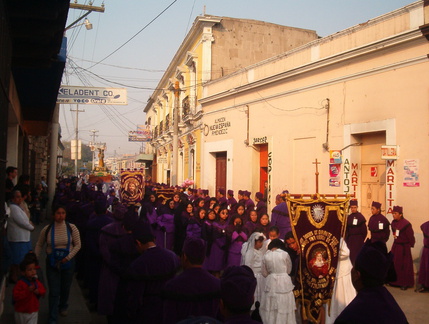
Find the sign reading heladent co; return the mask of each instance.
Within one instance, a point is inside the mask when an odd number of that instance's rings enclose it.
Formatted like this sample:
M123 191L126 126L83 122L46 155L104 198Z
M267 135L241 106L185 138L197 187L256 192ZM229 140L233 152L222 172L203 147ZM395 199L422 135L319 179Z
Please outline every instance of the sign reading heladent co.
M101 88L91 87L69 86L60 86L57 99L57 103L66 104L75 104L98 105L127 105L127 90L124 88Z

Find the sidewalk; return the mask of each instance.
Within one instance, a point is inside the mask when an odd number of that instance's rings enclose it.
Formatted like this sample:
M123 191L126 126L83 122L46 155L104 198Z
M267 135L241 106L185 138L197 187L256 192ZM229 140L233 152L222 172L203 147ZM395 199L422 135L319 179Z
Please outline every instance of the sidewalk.
M390 287L386 287L393 296L405 314L407 319L410 324L427 323L429 316L429 292L419 293L414 291L414 289L410 288L404 291L397 287Z
M58 323L63 324L106 324L107 322L104 316L100 316L95 313L91 313L88 309L85 298L79 285L76 279L74 278L72 283L69 301L68 315L65 317L59 317ZM14 318L14 311L12 303L12 294L13 284L8 284L6 290L5 299L4 312L0 319L0 324L11 324L15 323ZM48 323L48 292L45 297L40 300L39 323ZM34 247L42 228L48 224L48 220L42 224L38 225L32 235L32 243ZM42 266L42 270L45 263L45 254L41 254L39 262Z

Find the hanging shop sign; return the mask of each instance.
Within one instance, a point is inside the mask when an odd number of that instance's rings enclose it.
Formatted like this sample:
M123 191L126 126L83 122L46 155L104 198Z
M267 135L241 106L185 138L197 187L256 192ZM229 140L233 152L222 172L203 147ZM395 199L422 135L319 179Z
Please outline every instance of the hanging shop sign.
M127 105L127 90L124 88L101 88L91 87L69 86L61 86L59 89L57 99L57 103L64 104L75 104L98 105Z

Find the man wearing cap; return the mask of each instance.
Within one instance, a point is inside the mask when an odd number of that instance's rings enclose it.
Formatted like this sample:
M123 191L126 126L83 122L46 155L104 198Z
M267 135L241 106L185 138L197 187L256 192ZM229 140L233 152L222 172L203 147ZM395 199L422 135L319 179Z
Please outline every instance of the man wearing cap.
M235 213L236 211L237 200L234 197L234 191L232 190L228 190L227 193L227 208L229 212L231 215Z
M247 191L247 190L243 192L243 197L245 200L245 210L246 220L250 219L249 218L249 215L251 210L255 210L255 205L254 201L250 198L251 194L251 192Z
M391 250L394 257L394 264L397 277L397 281L390 282L390 285L395 286L399 286L403 290L414 286L414 274L413 261L411 252L411 248L415 246L415 238L411 223L403 217L403 208L400 206L393 206L393 220L391 224L394 241Z
M181 258L182 265L184 270L183 273L172 279L167 282L164 287L163 294L164 303L163 320L164 324L172 324L185 319L191 316L201 316L203 315L216 318L219 312L220 288L220 280L201 267L205 257L206 250L205 243L202 239L189 237L185 241Z
M373 201L372 204L371 211L372 215L369 220L368 228L371 233L371 239L370 237L371 242L380 241L385 243L388 241L390 234L390 224L386 217L381 214L381 203Z
M100 234L103 227L113 222L113 220L110 216L111 214L107 212L107 201L103 193L98 193L94 205L95 213L90 216L90 218L86 224L84 240L85 266L84 278L89 290L89 304L91 309L95 309L98 301L98 294L100 273L101 271L102 259L99 242Z
M218 202L222 209L227 207L227 198L225 196L225 189L221 188L219 188L217 192L217 198Z
M247 266L232 266L227 268L221 278L221 297L220 306L221 312L225 319L224 323L229 324L237 324L241 323L252 324L259 324L261 323L251 319L250 314L250 310L254 300L254 294L256 287L256 279L252 269Z
M238 193L238 201L239 205L240 203L244 205L245 203L244 194L244 190L239 190Z
M387 324L396 323L394 324L408 323L405 315L389 291L383 286L392 263L392 256L387 253L386 245L380 241L373 242L367 241L356 258L355 265L352 270L352 278L353 284L358 293L351 303L347 306L337 318L335 324L348 323L372 323Z
M289 215L288 208L285 201L282 197L281 195L277 195L276 198L276 206L272 209L271 220L271 225L276 226L279 228L280 236L282 238L289 232L293 229L291 229L290 219Z
M112 254L111 249L115 242L127 234L127 233L122 224L127 208L122 204L118 204L113 213L114 222L108 224L101 229L99 240L99 246L102 259L102 265L100 275L100 279L101 285L99 285L98 298L98 313L109 316L113 315L114 305L114 301L119 280L119 274L115 273L111 268L111 264Z
M350 200L350 209L351 213L347 219L347 226L345 240L350 251L350 261L354 264L357 255L362 247L367 236L367 232L366 221L365 217L358 211L358 200Z
M258 191L255 195L255 199L256 203L255 209L258 215L258 217L259 219L262 215L267 213L267 208L266 204L263 199L263 193L259 192ZM249 212L250 214L250 211Z
M127 289L127 311L128 321L123 321L131 324L138 323L162 323L163 311L163 305L161 293L165 284L169 279L173 278L180 265L179 259L172 251L156 246L155 242L155 238L151 231L150 226L145 224L132 232L138 249L141 254L136 260L132 262L126 276L128 278Z

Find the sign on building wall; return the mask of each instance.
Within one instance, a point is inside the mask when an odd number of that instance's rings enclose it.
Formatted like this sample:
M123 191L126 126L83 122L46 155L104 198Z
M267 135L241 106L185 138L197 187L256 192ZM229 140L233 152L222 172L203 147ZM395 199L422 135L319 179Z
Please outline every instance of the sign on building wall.
M386 214L392 214L393 207L395 203L396 192L395 181L396 175L395 160L387 160L386 163Z
M381 158L385 160L397 160L399 152L399 147L396 145L386 145L381 147Z
M90 87L68 86L61 86L59 89L57 99L57 103L64 104L76 104L99 105L127 105L127 90L124 88L102 88Z
M342 157L341 150L330 150L330 163L341 164L342 162Z
M419 160L417 159L408 159L404 160L404 173L403 186L406 187L418 187L420 186L419 177Z
M231 122L227 121L226 117L222 117L215 119L214 124L210 125L205 124L204 127L204 135L206 136L210 135L214 136L221 135L226 135L228 134L228 130L231 126Z
M330 164L329 165L329 173L330 177L329 182L329 186L334 187L340 187L340 176L341 164L336 164L332 163Z
M349 159L345 159L344 163L343 164L343 172L344 174L343 179L343 183L344 193L347 193L353 195L357 198L357 190L359 174L358 163L350 163Z

